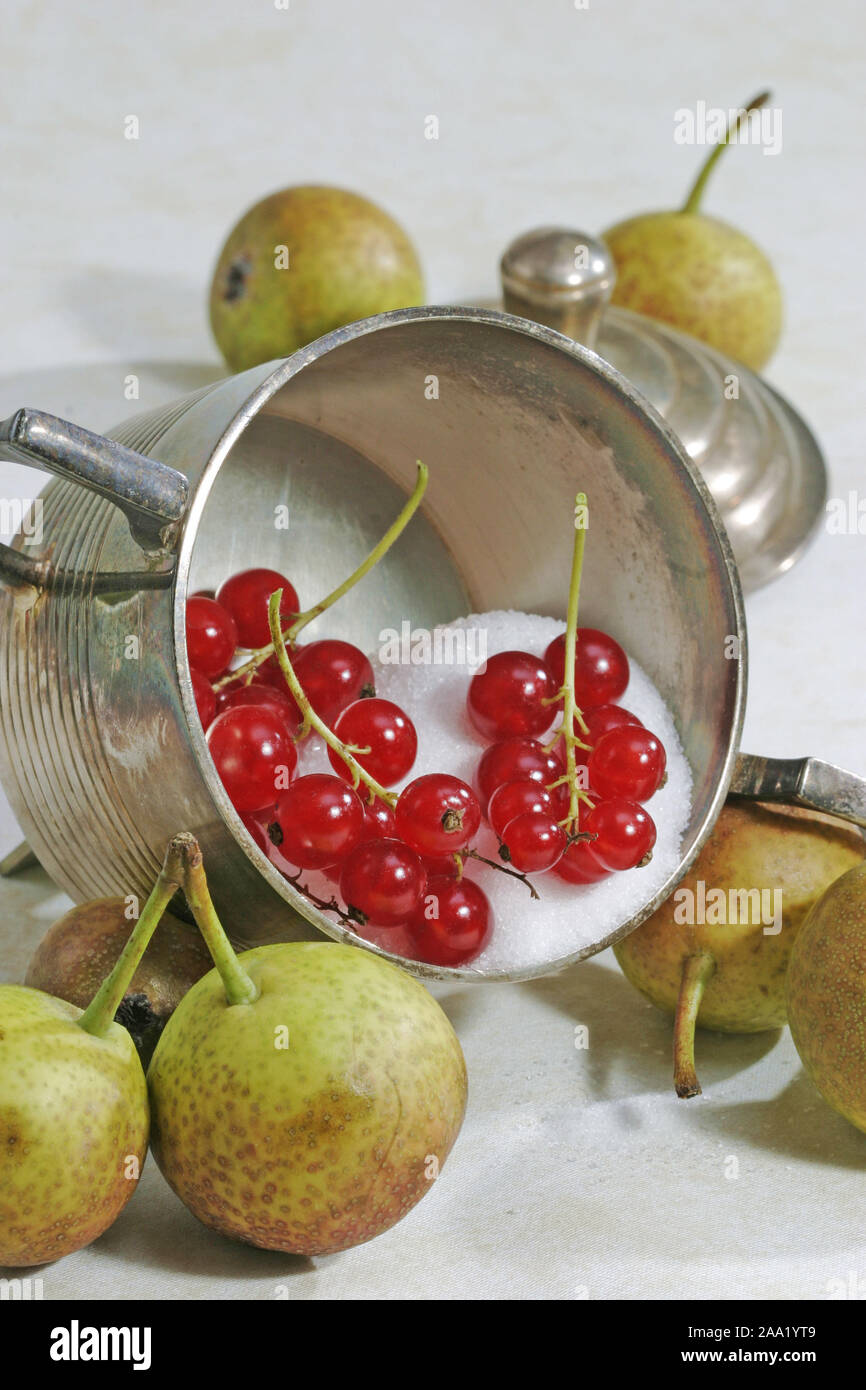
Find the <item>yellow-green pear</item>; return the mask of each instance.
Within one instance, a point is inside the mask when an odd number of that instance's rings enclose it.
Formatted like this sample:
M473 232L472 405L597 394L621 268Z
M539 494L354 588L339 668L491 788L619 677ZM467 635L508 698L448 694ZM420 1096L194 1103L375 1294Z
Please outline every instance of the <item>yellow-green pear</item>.
M866 864L861 864L834 881L814 904L795 943L788 972L787 1007L792 1036L805 1069L828 1103L860 1130L866 1131Z
M701 1093L694 1062L694 1025L729 1033L751 1033L778 1028L786 1022L785 978L792 947L809 910L829 884L863 860L866 843L853 827L824 815L798 808L733 799L727 802L710 837L692 868L669 899L613 950L628 980L659 1008L675 1015L674 1078L677 1094L684 1098Z
M358 194L327 186L309 185L288 188L267 196L248 210L232 230L220 252L210 291L210 320L215 339L231 370L239 371L292 353L331 330L375 314L424 303L423 276L415 249L404 230L381 208Z
M682 209L643 213L618 223L602 233L617 266L612 303L670 324L756 371L762 370L777 346L782 326L782 292L768 256L745 234L725 222L700 212L700 203L709 174L733 135L729 128L724 140L711 151ZM745 108L746 113L764 104L770 94L764 93Z
M199 980L181 1001L163 1031L148 1072L154 1155L164 1176L195 1217L221 1233L261 1247L311 1256L337 1252L369 1240L397 1222L433 1187L460 1129L466 1102L466 1069L460 1045L445 1014L423 985L397 967L359 948L322 941L261 946L235 957L209 898L199 848L192 843L187 861L186 895L218 968Z

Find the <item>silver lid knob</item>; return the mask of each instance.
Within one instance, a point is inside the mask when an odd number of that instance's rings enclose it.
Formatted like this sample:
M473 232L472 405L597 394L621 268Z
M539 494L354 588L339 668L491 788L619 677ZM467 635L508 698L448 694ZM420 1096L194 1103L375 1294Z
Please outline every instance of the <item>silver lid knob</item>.
M616 271L612 256L603 242L580 231L545 226L525 233L509 245L501 259L500 270L505 310L549 326L589 347L594 345L601 317L615 283Z

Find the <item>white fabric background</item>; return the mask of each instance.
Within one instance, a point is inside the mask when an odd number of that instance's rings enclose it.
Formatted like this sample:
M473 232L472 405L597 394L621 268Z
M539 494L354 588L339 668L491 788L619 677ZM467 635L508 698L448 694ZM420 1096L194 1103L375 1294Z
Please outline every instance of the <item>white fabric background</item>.
M434 302L472 300L495 293L497 259L509 238L532 225L562 221L594 231L629 213L682 199L702 152L673 144L673 111L701 100L727 108L769 83L783 112L783 153L771 159L752 146L729 151L711 186L706 208L749 231L771 253L786 290L786 338L767 375L813 423L829 458L834 496L863 487L863 182L860 138L866 22L857 1L704 4L686 0L591 0L585 11L564 0L444 0L435 7L371 0L367 4L215 0L204 6L86 0L61 7L9 0L4 27L3 335L0 344L0 411L32 403L98 428L188 391L220 371L205 319L205 289L220 240L245 206L273 188L305 180L346 184L384 203L407 227L420 248ZM95 1246L43 1272L46 1297L386 1298L829 1297L866 1291L866 1243L861 1215L866 1140L826 1108L803 1077L788 1035L738 1039L704 1035L698 1046L707 1096L685 1105L669 1093L669 1024L635 995L607 956L540 984L438 990L466 1049L473 1088L467 1125L436 1189L398 1228L365 1248L312 1263L246 1249L210 1235L179 1205L151 1164L130 1208ZM823 536L792 575L748 600L751 673L745 747L774 755L813 753L866 773L862 709L866 670L863 634L864 536ZM36 870L0 885L0 976L21 979L31 948L65 902ZM0 463L0 497L31 496L41 481L32 471ZM0 851L18 839L12 816L1 803ZM131 406L122 393L127 373L141 376L141 399ZM589 1026L589 1051L574 1050L574 1024ZM124 117L139 116L140 140L123 139ZM427 115L439 116L440 140L423 139Z

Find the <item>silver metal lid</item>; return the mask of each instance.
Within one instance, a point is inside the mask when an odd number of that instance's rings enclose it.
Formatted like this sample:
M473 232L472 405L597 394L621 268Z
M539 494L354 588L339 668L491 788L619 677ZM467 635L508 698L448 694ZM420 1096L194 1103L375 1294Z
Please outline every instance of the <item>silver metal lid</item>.
M803 420L777 392L743 365L667 325L608 304L617 274L606 243L577 230L545 227L523 234L507 248L500 263L505 310L554 328L599 353L634 384L666 419L702 472L725 520L745 590L756 589L789 569L800 556L823 516L827 490L826 468L819 446Z

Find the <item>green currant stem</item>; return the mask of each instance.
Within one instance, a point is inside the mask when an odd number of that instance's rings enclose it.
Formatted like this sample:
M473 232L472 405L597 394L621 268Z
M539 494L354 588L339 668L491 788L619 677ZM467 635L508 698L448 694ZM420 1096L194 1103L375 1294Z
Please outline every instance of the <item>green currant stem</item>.
M259 997L259 990L240 963L219 920L209 892L200 847L192 835L176 836L176 840L184 840L181 851L184 865L184 890L190 908L221 978L229 1005L251 1004Z
M729 122L723 139L712 150L702 165L697 176L681 209L683 214L692 214L697 213L708 180L719 158L750 113L763 107L770 98L771 92L764 91L750 101L746 107L741 109L734 122Z
M285 679L302 715L302 723L297 736L298 741L312 729L341 757L353 774L353 786L357 789L361 781L376 796L392 807L396 805L397 794L388 792L362 768L347 747L324 723L313 709L292 667L280 627L280 604L283 590L278 590L270 596L268 611L269 623L273 641L273 649Z
M153 889L121 954L89 1005L77 1021L80 1028L97 1037L105 1037L141 959L159 922L175 893L182 887L184 875L181 836L176 836L169 842L163 864Z
M578 816L582 790L578 787L575 748L579 745L583 749L587 747L574 733L575 719L583 733L589 732L575 701L574 680L580 588L588 520L588 512L585 525L579 524L580 512L587 507L586 494L577 493L575 509L575 535L569 593L565 639L563 686L556 698L563 701L563 722L550 746L554 747L560 736L564 739L566 750L566 777L570 790L569 810L566 825L574 824Z
M701 1087L696 1074L694 1056L695 1030L698 1012L706 987L716 968L716 960L710 952L702 950L690 956L684 961L675 1017L674 1034L674 1081L677 1095L681 1098L689 1098L701 1094Z
M362 563L347 579L316 605L297 616L281 636L291 647L304 627L326 611L355 586L381 559L399 537L417 510L427 488L429 471L424 463L417 459L418 474L415 487L409 499L394 522ZM272 629L272 642L256 650L246 663L227 674L214 683L214 689L218 690L235 681L243 679L250 680L259 666L276 652Z

